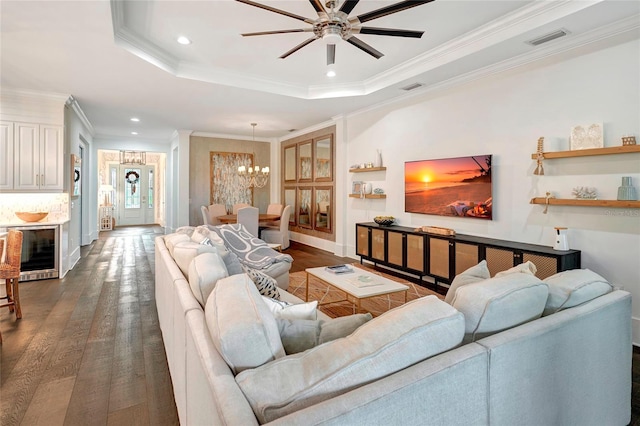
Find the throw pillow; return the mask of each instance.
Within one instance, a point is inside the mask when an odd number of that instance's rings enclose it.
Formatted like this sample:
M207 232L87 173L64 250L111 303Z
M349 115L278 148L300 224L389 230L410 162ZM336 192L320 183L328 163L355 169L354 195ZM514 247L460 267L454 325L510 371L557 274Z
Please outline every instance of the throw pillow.
M213 290L219 280L228 276L226 268L221 258L217 253L208 252L196 256L190 264L188 277L189 284L194 295L199 302L201 306L204 306L210 294Z
M201 226L196 228L191 237L191 240L200 244L211 246L215 247L223 261L229 275L243 274L244 271L236 255L228 250L226 248L222 239L214 232L209 230L208 226Z
M270 298L279 300L280 298L276 280L273 278L258 270L242 265L244 271L255 284L258 290L260 295L266 296Z
M447 303L451 304L457 289L462 286L478 282L490 278L490 273L488 269L486 260L483 260L478 264L466 270L455 277L448 290L444 300Z
M348 336L365 323L373 318L369 312L365 314L358 314L327 320L285 319L275 317L278 325L283 346L287 354L292 354L302 352L324 343Z
M347 337L331 341L294 355L288 355L251 370L245 370L236 376L236 380L260 423L266 423L324 400L346 393L355 388L380 379L456 346L461 342L464 332L464 316L434 295L413 300L397 308L391 310L367 322Z
M317 309L318 301L314 301L305 303L292 304L287 302L264 296L262 297L267 306L274 315L277 318L293 320L297 319L304 320L317 320Z
M494 277L499 277L515 273L522 273L536 276L537 268L533 262L528 261L517 265L507 270L497 273Z
M613 287L608 281L598 274L588 269L575 269L561 272L547 278L543 281L549 286L549 295L544 310L543 315L549 315L564 309L576 306L613 291Z
M460 287L456 292L451 305L463 314L465 319L465 342L474 341L486 336L524 323L539 318L543 311L548 295L548 286L536 277L529 274L515 273L496 278L492 278L476 283Z
M205 308L205 316L207 325L215 347L233 372L235 374L247 369L252 369L281 357L285 356L280 337L277 322L264 303L253 282L245 274L227 277L215 286L208 299Z

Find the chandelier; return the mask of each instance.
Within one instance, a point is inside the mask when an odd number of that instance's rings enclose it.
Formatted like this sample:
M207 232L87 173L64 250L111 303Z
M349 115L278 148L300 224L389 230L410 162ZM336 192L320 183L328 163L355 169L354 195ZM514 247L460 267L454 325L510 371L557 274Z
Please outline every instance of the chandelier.
M248 168L243 165L238 167L238 175L240 184L246 189L255 187L256 188L263 188L267 184L270 170L268 166L261 168L257 165L253 167L249 166ZM253 140L255 143L255 127L258 123L251 123L253 130Z
M120 164L139 165L146 165L146 152L140 151L134 151L120 150Z

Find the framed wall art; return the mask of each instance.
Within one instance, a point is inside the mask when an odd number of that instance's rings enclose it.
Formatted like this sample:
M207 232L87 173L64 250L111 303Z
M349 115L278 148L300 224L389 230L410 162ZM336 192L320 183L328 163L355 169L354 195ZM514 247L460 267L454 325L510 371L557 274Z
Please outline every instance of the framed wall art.
M241 203L245 203L253 205L253 188L247 188L243 186L238 175L238 166L252 167L254 160L253 154L249 153L217 152L210 152L210 204L225 204L227 211L231 211L234 204Z

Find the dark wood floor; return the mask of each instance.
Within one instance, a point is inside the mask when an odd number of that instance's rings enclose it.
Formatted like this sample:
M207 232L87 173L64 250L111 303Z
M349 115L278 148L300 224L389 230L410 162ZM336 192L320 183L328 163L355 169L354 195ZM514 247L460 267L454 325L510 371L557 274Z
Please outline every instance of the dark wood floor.
M16 321L6 308L0 311L0 329L3 334L0 363L0 425L176 425L178 421L154 300L154 237L164 232L159 226L146 227L127 227L101 233L99 240L82 249L81 261L61 280L47 280L20 283L23 319ZM311 267L350 262L351 258L341 258L324 251L293 242L286 252L294 257L292 273ZM640 425L640 351L634 351L633 374L632 425Z

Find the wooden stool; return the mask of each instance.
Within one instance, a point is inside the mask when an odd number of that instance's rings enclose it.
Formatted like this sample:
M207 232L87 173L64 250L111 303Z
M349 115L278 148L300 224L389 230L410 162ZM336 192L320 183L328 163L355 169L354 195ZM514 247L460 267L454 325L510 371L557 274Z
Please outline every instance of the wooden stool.
M0 305L0 307L9 307L9 311L16 313L16 319L22 318L22 313L20 304L19 289L18 285L20 276L21 256L23 236L21 231L10 229L6 239L6 257L4 262L0 262L0 279L5 279L6 296L1 299L7 299L7 303ZM0 259L2 255L2 251L0 249Z

